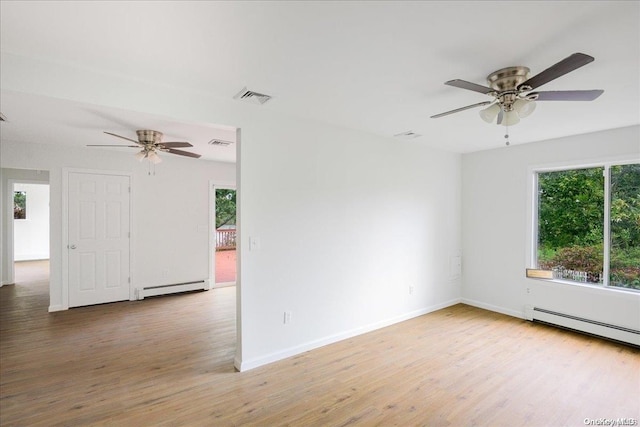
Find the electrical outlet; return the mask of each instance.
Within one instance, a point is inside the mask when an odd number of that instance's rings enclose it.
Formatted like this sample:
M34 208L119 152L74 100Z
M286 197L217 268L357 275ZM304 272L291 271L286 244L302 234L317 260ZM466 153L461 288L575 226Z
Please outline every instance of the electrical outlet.
M411 285L409 287L409 293L411 296L414 292L414 287L415 286Z
M450 257L449 268L450 279L456 279L460 277L462 272L462 270L461 257L456 255Z
M259 251L261 246L260 238L258 237L250 237L249 242L249 250L252 251Z
M284 324L288 324L291 323L291 317L292 313L289 311L285 311L284 314L283 322Z

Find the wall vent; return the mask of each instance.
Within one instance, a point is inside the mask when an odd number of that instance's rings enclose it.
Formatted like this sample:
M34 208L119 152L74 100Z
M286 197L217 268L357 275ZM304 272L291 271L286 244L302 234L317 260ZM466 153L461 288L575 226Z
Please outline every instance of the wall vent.
M218 146L228 146L232 144L234 142L224 140L216 139L215 138L207 142L209 145Z
M394 135L394 137L402 139L412 139L420 137L421 135L410 130L408 131L397 134Z
M271 99L272 97L268 95L256 92L249 90L245 86L239 93L234 96L234 99L242 100L245 101L260 105L265 103Z

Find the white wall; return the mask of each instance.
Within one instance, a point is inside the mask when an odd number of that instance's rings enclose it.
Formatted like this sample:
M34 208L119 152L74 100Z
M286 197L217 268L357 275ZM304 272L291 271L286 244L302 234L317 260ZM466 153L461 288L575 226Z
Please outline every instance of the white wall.
M14 219L14 261L49 259L49 186L42 184L32 184L16 183L13 187L13 191L25 191L27 195L26 198L26 219Z
M525 278L525 268L530 267L527 257L527 247L530 231L527 227L527 218L530 214L528 180L532 167L580 164L609 160L640 159L640 126L631 127L467 154L462 158L463 172L462 188L463 206L463 301L471 304L523 318L525 304L635 329L640 329L640 294L626 291L605 290L587 286L560 284Z
M208 221L209 203L208 180L234 185L235 181L235 168L233 164L213 162L168 156L163 157L164 161L156 167L156 175L149 176L147 164L136 161L131 154L100 149L86 148L76 149L60 145L2 141L2 167L39 169L50 170L51 207L50 310L63 309L62 286L62 253L64 240L62 234L62 177L64 168L75 168L132 172L132 178L132 282L135 288L208 279L209 275ZM55 141L56 135L50 135Z
M300 120L287 120L279 127L270 119L262 123L257 120L242 128L240 197L241 204L242 368L249 368L458 302L460 294L460 280L449 273L449 256L460 255L460 155L425 148L417 141L396 141ZM251 239L259 239L259 250L249 249ZM284 311L291 311L292 322L284 325Z

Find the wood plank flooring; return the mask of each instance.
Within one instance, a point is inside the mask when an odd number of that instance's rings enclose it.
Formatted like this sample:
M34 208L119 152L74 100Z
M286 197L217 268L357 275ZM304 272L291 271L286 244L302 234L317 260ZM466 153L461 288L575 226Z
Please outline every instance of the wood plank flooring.
M640 351L634 348L525 321L463 305L458 305L243 373L233 371L235 338L235 287L74 309L65 312L49 313L46 281L0 287L0 426L339 426L583 426L585 419L614 418L640 418Z

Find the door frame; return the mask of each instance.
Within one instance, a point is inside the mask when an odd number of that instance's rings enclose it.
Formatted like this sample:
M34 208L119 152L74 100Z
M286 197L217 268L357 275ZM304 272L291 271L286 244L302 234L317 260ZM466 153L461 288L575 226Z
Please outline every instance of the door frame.
M209 180L209 219L208 223L209 237L209 279L208 279L210 289L216 288L215 275L215 260L216 230L215 226L216 216L216 208L215 204L216 198L216 190L221 189L236 190L236 221L238 216L237 213L237 185L219 183L215 180ZM238 264L236 260L236 279L235 283L237 284L237 269ZM236 222L236 237L238 234L238 223ZM238 256L237 243L236 244L236 258Z
M15 284L15 270L14 265L15 261L14 232L14 220L13 205L14 201L13 197L15 184L26 184L47 185L49 188L49 196L51 199L51 186L49 180L45 181L12 178L7 180L7 197L6 201L7 209L5 214L7 215L7 252L5 255L7 262L7 283L0 283L0 288L2 285ZM49 206L49 251L51 255L51 211Z
M68 233L69 223L69 175L72 173L79 173L96 175L125 176L129 177L129 225L130 232L129 245L129 276L131 279L129 285L129 300L132 301L136 300L135 293L133 265L134 257L134 240L135 234L132 230L134 224L133 219L134 181L132 172L107 170L68 168L62 168L62 237L61 241L62 267L62 310L69 310L69 259L68 252L69 238Z

